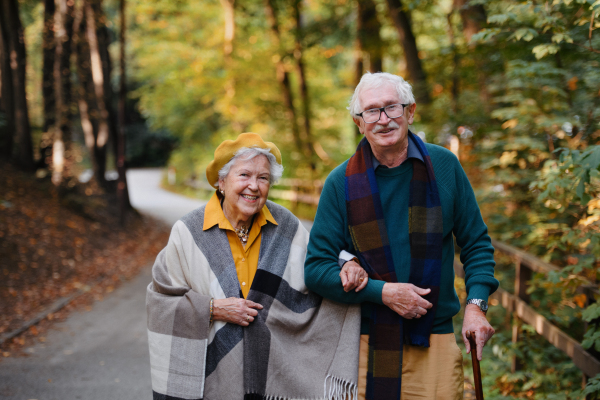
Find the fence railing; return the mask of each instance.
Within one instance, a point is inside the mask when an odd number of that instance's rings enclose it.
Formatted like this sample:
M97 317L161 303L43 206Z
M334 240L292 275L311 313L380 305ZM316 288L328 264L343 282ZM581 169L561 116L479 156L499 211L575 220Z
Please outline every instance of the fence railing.
M499 304L515 317L512 328L512 342L516 344L519 340L520 326L522 322L531 325L537 333L545 338L555 347L564 352L583 373L583 384L587 383L587 379L600 373L600 361L589 352L584 349L580 343L549 321L529 305L529 296L527 292L533 273L540 273L546 275L554 270L559 272L560 268L503 242L492 240L493 245L498 253L509 256L515 269L514 294L500 288L491 295L491 299L497 300ZM595 302L599 292L597 285L593 285L589 282L585 282L579 289L587 298L588 303ZM461 262L455 259L454 267L456 275L464 278L464 272ZM522 368L519 361L515 356L512 363L513 372Z

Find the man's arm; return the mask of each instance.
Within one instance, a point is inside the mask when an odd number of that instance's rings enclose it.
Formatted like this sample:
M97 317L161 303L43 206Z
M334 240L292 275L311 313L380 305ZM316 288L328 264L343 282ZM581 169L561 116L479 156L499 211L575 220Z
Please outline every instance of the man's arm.
M334 170L324 185L314 223L311 230L305 266L305 281L308 288L324 297L343 303L361 303L365 301L386 305L403 317L410 319L417 318L425 314L427 309L431 308L431 304L420 296L428 293L429 289L424 290L410 284L402 283L388 283L370 278L365 288L359 292L351 291L345 291L340 278L341 267L338 262L341 249L354 252L347 222L343 175L343 170Z
M454 232L458 245L461 249L460 257L463 264L468 299L481 299L487 302L489 295L497 289L499 283L494 277L494 250L484 222L472 188L462 168L458 165L456 169L457 195L454 211ZM468 353L471 351L469 342L466 336L467 331L475 332L477 340L477 353L480 360L484 344L494 335L494 330L487 320L486 316L477 305L469 304L465 309L462 332L463 339Z
M337 261L341 250L354 251L348 229L346 215L346 208L344 192L344 170L336 169L330 175L326 181L321 195L314 223L311 229L305 264L305 281L308 288L322 296L338 302L353 304L365 302L365 301L382 304L382 290L384 282L373 279L369 279L365 288L359 292L351 291L346 292L341 282L340 274L341 268Z

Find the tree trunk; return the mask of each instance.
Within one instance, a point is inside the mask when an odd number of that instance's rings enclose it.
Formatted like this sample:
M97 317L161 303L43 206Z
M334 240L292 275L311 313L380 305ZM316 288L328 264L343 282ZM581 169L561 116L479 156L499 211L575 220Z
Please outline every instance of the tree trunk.
M293 102L293 95L290 82L289 75L285 68L283 61L284 54L281 48L281 35L278 22L277 11L274 0L265 0L266 13L268 18L271 32L276 46L279 52L279 57L277 57L276 66L277 78L282 90L287 111L287 120L292 124L292 131L298 152L304 153L302 140L300 134L300 130L297 119L296 112Z
M486 23L487 18L485 10L482 4L472 5L468 5L469 0L454 0L454 9L458 11L461 17L463 28L463 33L468 44L471 40L472 36L481 30Z
M314 146L312 139L311 127L310 102L308 91L308 86L303 58L303 46L301 41L303 37L301 23L300 0L294 0L294 16L296 24L294 57L295 57L297 65L299 79L300 95L302 102L302 113L304 121L304 131L301 137L303 144L303 151L305 156L309 161L312 157ZM317 152L320 157L322 155ZM311 160L311 165L313 164Z
M42 70L43 121L43 130L41 139L39 145L40 159L36 167L47 169L51 163L53 140L53 136L56 119L56 100L54 73L56 51L55 28L55 15L56 9L54 0L44 0L44 17L42 35L43 61Z
M234 10L235 0L220 0L223 8L224 14L225 23L224 38L224 54L227 61L233 52L233 42L235 35L235 27Z
M387 2L390 14L398 32L403 49L410 80L413 86L413 91L417 102L426 104L430 103L430 99L426 75L422 66L421 61L418 56L418 51L414 34L413 35L410 19L410 14L404 11L402 5L401 0L387 0Z
M103 83L94 81L94 69L97 80L102 73L102 69L99 54L97 50L97 40L95 40L96 46L93 52L88 33L91 31L95 39L95 22L92 21L93 25L91 29L89 28L87 15L90 7L86 0L84 0L76 12L75 21L77 66L79 83L78 90L78 102L80 117L86 145L91 157L94 176L102 186L106 186L105 174L106 168L106 147L108 139L108 126L105 107L98 104L104 101L102 96L97 96L97 91L103 92ZM96 57L91 57L94 52Z
M362 52L363 52L360 40L356 39L356 44L357 50L356 48L355 63L355 83L354 87L356 87L360 81L365 71L364 68L363 56ZM353 128L357 139L361 137L360 129L354 124Z
M12 158L13 144L13 139L15 128L15 123L14 119L15 115L13 98L14 98L12 82L12 71L10 65L10 61L8 49L8 32L0 16L0 116L3 121L3 125L0 125L0 157L9 160Z
M105 153L109 139L114 135L111 135L111 117L109 109L110 104L107 100L106 86L110 84L109 76L106 76L106 72L110 65L107 65L107 60L104 56L107 47L104 34L99 26L101 14L101 5L99 0L83 0L86 25L86 36L89 46L91 65L91 72L96 100L96 104L99 115L98 122L98 131L96 141L96 146L103 148Z
M110 141L112 145L112 150L116 161L118 155L119 128L118 119L118 114L114 106L115 94L111 83L112 67L112 63L108 49L109 44L109 29L105 26L101 26L98 31L98 45L101 61L102 62L104 102L106 109L109 129ZM96 15L102 15L102 10L97 10Z
M357 20L357 36L363 55L363 64L364 62L364 51L369 55L369 66L368 70L371 72L379 72L383 71L383 43L380 36L381 25L378 20L376 6L373 0L357 0L358 17Z
M461 18L463 29L463 34L472 52L476 47L475 43L471 43L472 36L478 32L486 25L487 17L483 5L468 5L469 0L454 0L454 9L459 12ZM489 114L491 112L490 97L487 86L487 75L485 71L485 58L481 57L475 57L475 66L477 70L477 74L480 100L483 105L485 112Z
M71 69L71 60L73 36L74 12L74 2L67 0L56 0L58 7L56 11L56 57L54 67L54 73L56 100L56 122L54 130L52 161L52 181L57 186L63 185L64 181L71 178L70 169L73 163L71 140L71 104L72 100Z
M33 171L35 167L33 157L33 151L26 95L26 55L24 39L24 31L20 21L17 0L1 0L0 24L4 35L7 37L6 48L9 58L13 98L6 100L14 102L14 119L15 135L13 144L14 148L13 155L15 164L22 169L28 171Z
M452 96L452 109L455 119L458 114L459 104L459 63L460 61L458 52L456 46L455 41L455 37L452 24L452 12L448 14L447 19L448 24L447 29L448 38L450 43L453 57L452 86L451 92Z
M119 175L117 189L117 194L119 203L120 223L124 226L126 212L131 208L126 177L125 152L126 98L126 77L125 38L126 21L125 6L125 0L120 0L120 33L119 37L120 51L120 79L119 102L119 121L118 150L116 156L118 173Z

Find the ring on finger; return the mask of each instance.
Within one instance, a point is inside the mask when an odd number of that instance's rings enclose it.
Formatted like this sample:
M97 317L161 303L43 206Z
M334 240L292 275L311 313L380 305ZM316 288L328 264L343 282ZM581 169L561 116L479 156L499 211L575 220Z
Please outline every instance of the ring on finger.
M364 280L364 278L360 278L359 281L360 282L362 283Z
M248 323L249 321L250 323L250 317L251 319L250 315L247 315L246 319Z

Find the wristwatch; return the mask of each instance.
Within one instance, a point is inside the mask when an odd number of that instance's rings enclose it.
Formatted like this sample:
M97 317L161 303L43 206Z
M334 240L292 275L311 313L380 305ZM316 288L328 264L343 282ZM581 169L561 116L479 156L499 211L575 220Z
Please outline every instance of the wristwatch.
M488 310L488 304L485 300L481 299L470 299L467 301L467 305L469 304L473 304L477 305L484 314L486 314Z

